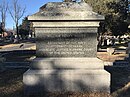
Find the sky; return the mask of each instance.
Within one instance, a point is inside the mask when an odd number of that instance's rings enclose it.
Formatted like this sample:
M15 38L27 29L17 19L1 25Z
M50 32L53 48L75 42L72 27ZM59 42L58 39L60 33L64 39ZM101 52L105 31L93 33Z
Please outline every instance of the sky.
M30 15L34 14L34 13L38 12L40 7L49 2L62 2L62 0L18 0L19 3L22 8L25 8L26 6L26 11L23 17L21 18L20 23L21 24L22 23L22 19L27 16ZM15 26L15 24L10 15L8 11L7 13L6 22L6 28L8 29L9 28L13 29L13 26ZM11 8L12 0L5 0L8 2L9 6L9 8ZM0 0L0 4L1 4L3 0ZM0 21L1 23L1 19L0 17Z

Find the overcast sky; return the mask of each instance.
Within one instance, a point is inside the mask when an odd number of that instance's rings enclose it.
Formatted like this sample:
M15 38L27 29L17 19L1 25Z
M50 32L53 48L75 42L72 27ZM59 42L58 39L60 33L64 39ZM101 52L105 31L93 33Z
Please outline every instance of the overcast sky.
M23 8L26 6L26 14L25 12L24 17L35 13L39 10L40 7L48 2L62 2L62 0L18 0L20 4ZM7 28L14 28L12 27L16 24L14 22L8 13L7 14L6 27ZM9 6L11 6L12 0L5 0L8 2ZM3 0L0 0L0 4L1 4ZM21 23L23 18L20 20L20 24ZM1 22L1 17L0 20Z

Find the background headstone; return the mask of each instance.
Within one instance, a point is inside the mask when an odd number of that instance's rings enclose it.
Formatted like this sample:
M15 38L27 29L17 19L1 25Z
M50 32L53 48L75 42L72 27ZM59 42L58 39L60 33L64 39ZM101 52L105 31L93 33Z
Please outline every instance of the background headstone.
M114 54L115 50L115 48L107 48L107 53L110 55Z

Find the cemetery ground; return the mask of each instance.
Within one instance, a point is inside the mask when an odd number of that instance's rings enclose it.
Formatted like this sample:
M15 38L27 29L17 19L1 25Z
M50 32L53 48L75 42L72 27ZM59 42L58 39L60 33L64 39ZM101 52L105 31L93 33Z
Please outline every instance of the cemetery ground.
M130 70L126 67L116 67L116 68L112 66L105 66L106 70L111 73L111 95L110 95L106 93L71 93L73 92L65 93L48 93L41 97L130 97ZM24 97L23 88L24 88L22 80L24 71L27 71L28 67L16 68L16 67L14 68L7 68L2 72L0 72L0 97ZM35 52L35 45L30 45L32 46L22 49L24 50L19 50L19 52L27 52L22 54L14 52L12 52L8 55L7 53L6 60L8 62L26 62L30 62L31 59L32 61L34 54L35 56L34 50ZM120 45L115 46L116 50L113 55L109 55L103 47L103 49L98 51L97 56L99 58L103 60L104 61L110 62L114 62L116 60L124 60L127 55L125 52L125 50L127 46L126 44ZM2 46L0 47L6 49L11 47L14 46L14 44L11 45ZM30 55L29 54L25 54L29 51ZM32 97L39 97L37 96L29 96ZM19 47L19 44L16 45ZM12 53L13 55L13 56L11 55Z

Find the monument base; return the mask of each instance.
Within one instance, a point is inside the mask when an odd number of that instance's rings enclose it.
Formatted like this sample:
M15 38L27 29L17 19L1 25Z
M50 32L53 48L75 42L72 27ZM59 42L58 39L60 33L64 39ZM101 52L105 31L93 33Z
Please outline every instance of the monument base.
M23 78L23 82L25 86L25 95L35 94L40 94L44 92L106 92L110 93L110 74L106 71L103 69L103 65L102 61L96 58L55 58L52 59L48 58L45 59L41 58L36 58L33 62L32 67L34 69L29 69L28 71L24 73ZM34 66L39 66L43 68L39 69L36 67ZM92 65L95 63L97 65ZM60 64L63 63L64 65ZM91 59L91 63L90 60L90 59ZM73 61L73 66L72 64ZM66 59L66 63L65 61ZM79 62L79 66L78 64ZM70 65L67 65L68 64Z

